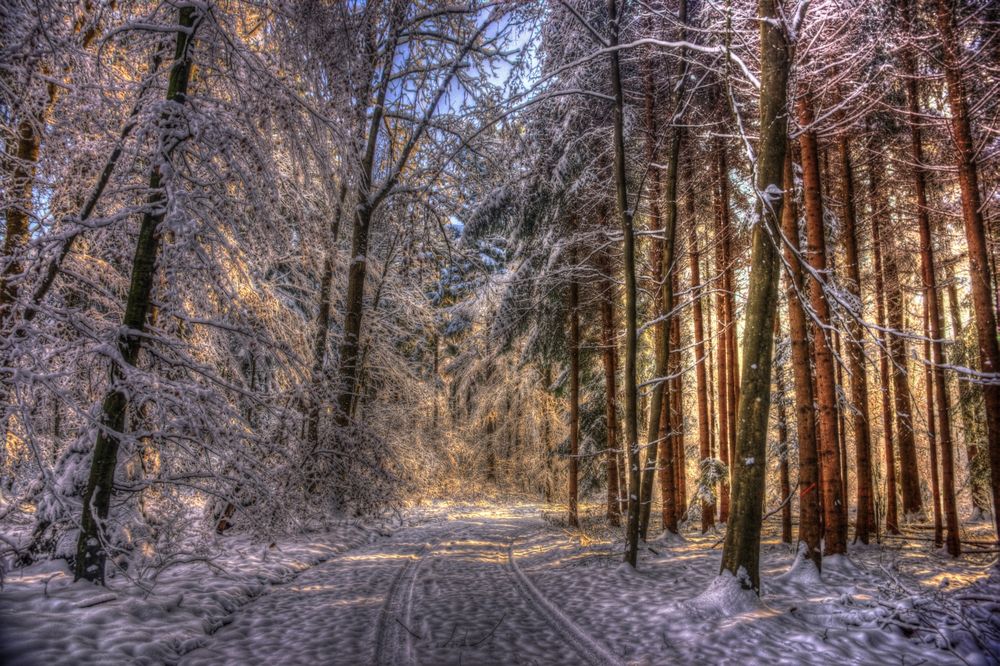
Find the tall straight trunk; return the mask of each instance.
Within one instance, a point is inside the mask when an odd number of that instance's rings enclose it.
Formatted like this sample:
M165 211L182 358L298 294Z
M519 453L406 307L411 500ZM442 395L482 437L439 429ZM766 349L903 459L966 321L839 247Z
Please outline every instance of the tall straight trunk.
M867 376L865 364L863 315L860 264L857 242L857 226L853 170L848 136L844 133L839 140L839 151L844 202L843 222L846 286L858 305L857 310L849 320L849 333L851 340L848 349L852 410L852 421L856 451L857 505L857 515L855 529L855 539L865 544L869 543L871 534L875 529L875 518L872 485L871 441L868 399Z
M881 404L884 452L886 469L886 512L885 521L886 533L899 534L898 521L898 494L894 445L890 366L890 356L889 337L886 332L887 320L887 312L885 280L885 268L883 260L882 219L879 209L882 200L878 175L879 164L873 162L870 171L869 187L872 210L873 253L879 346L879 361Z
M573 527L578 527L578 512L577 508L578 494L579 417L580 377L580 336L579 313L579 286L575 276L570 279L569 290L569 345L570 367L570 446L568 492L568 524ZM576 255L575 249L571 254L571 261L575 269Z
M785 276L790 340L790 359L793 370L794 388L794 407L797 437L799 444L799 548L804 548L804 556L820 570L821 564L821 517L818 460L811 360L812 355L808 332L808 319L801 300L805 298L803 274L800 260L798 217L795 203L791 145L788 146L783 167L783 180L786 196L782 212L782 232L785 239L784 254L788 269Z
M983 401L980 386L967 381L958 381L959 404L963 435L969 464L970 486L970 497L973 511L972 519L977 520L989 514L990 504L989 471L984 448L983 447L985 420L982 410ZM951 335L956 341L949 359L950 364L958 366L968 366L968 358L964 338L964 328L962 323L956 286L953 271L953 262L947 262L947 289L949 304L949 312L952 330Z
M944 362L942 314L936 274L936 266L926 192L926 177L924 169L921 129L917 121L920 109L915 63L912 54L907 54L908 71L907 92L910 115L910 140L917 216L921 248L921 269L924 287L927 326L925 333L930 339L928 360L933 364L928 370L928 405L937 404L936 420L937 436L943 471L940 489L948 531L947 542L948 552L957 557L960 551L956 499L955 501L953 446L947 385L943 366ZM940 509L935 498L935 541L940 543ZM933 423L934 411L929 410L928 423ZM936 463L933 471L936 476Z
M907 371L907 357L905 343L902 333L905 327L904 317L903 293L895 247L883 246L883 260L884 276L887 290L886 301L888 324L893 331L888 338L892 370L893 389L896 420L895 426L900 468L903 513L905 519L920 519L923 515L922 499L920 491L919 476L914 438L912 412Z
M616 335L614 319L614 285L611 275L612 267L609 253L605 252L601 254L603 279L603 288L600 302L602 327L601 332L603 365L605 376L605 414L607 438L606 446L607 504L606 515L610 524L616 526L620 524L621 514L617 458L618 442L618 431L616 396ZM605 221L602 213L602 226Z
M791 492L789 461L788 425L785 398L785 392L784 367L778 366L775 370L775 379L777 399L777 418L780 498L787 500ZM789 499L783 503L781 520L782 528L782 542L791 544L792 540L792 504ZM775 337L780 336L781 327L780 320L780 313L775 314Z
M724 366L726 387L725 392L726 398L722 405L726 415L726 434L727 448L726 459L733 459L735 454L737 407L739 392L738 357L736 338L735 303L735 282L733 273L732 230L729 202L728 162L725 143L720 139L716 139L716 167L719 187L717 211L720 235L719 246L722 266L721 317L722 340L726 353L726 361ZM732 476L732 468L730 468L730 483Z
M664 443L659 456L660 493L662 504L662 518L661 525L664 530L677 533L684 507L682 481L683 473L680 462L683 458L683 436L681 430L679 401L680 397L678 348L679 344L679 319L675 317L670 320L669 332L671 352L667 370L671 378L668 383L668 394L663 406L666 414L665 423ZM676 280L676 274L672 274L668 279ZM677 304L672 302L671 309Z
M960 43L954 33L954 20L952 4L949 0L937 0L937 25L943 53L952 131L961 194L963 221L967 243L973 308L979 341L981 371L990 374L1000 373L1000 344L997 337L997 319L991 287L992 283L971 125L965 93L961 65ZM988 454L991 471L995 529L1000 539L1000 381L983 384L988 443Z
M818 448L820 456L820 487L823 499L824 553L830 555L846 553L847 530L846 507L843 491L839 445L835 372L831 343L833 334L828 332L831 320L829 306L824 289L827 267L825 234L816 135L812 125L814 120L810 93L806 92L798 99L797 107L799 122L803 129L800 139L807 246L805 258L815 275L807 279L814 319L812 323L818 420Z
M546 364L543 372L544 394L541 406L542 414L542 442L545 453L545 464L546 472L545 476L544 495L546 503L554 502L556 481L555 454L552 436L552 421L549 407L550 397L549 388L552 384L551 365Z
M759 0L761 46L760 133L756 171L756 224L753 230L751 269L745 319L746 325L743 343L743 367L738 420L732 514L725 540L720 571L727 571L738 578L744 588L760 591L759 559L766 462L766 449L771 390L771 369L778 281L780 269L779 250L774 240L779 237L779 224L784 193L782 188L787 132L787 84L789 69L789 51L784 27L778 13L775 0Z
M706 374L706 356L703 313L702 308L703 288L700 275L700 253L698 243L697 227L693 213L694 197L692 192L688 197L689 239L689 252L691 281L693 293L692 313L694 332L696 388L697 396L700 469L712 457L711 450L708 402L708 388ZM704 533L714 525L715 515L715 503L703 496L701 503L701 528Z
M837 403L838 447L842 488L841 492L844 499L844 520L845 540L848 527L847 507L849 503L850 494L849 489L848 450L846 436L845 409L838 398ZM836 388L845 393L843 379L843 365L838 361L835 365L836 373ZM833 336L835 343L835 359L842 359L843 357L840 332L836 331ZM831 272L836 275L836 269L831 260Z
M728 219L728 197L727 176L725 170L724 144L721 138L716 138L716 181L717 187L715 193L716 236L715 273L723 276L721 289L716 295L716 334L714 339L717 347L717 367L716 380L718 388L719 441L719 459L729 468L731 463L729 396L730 387L729 374L729 349L726 325L726 281L724 277L727 265L723 243L724 231L724 219ZM722 479L720 485L720 513L719 520L724 523L728 521L730 505L730 480L731 474L727 472Z
M632 210L629 206L624 147L624 100L618 49L619 31L618 0L607 0L610 34L609 45L613 47L609 54L611 88L614 98L612 123L613 129L614 177L616 210L624 235L625 313L626 338L624 383L625 403L625 432L628 455L629 496L628 501L627 542L625 561L634 568L637 562L639 531L639 503L638 488L640 479L637 401L637 303L634 226Z
M644 539L647 533L652 502L652 493L656 467L660 428L659 418L663 411L664 399L667 389L667 382L662 380L667 374L671 348L669 330L673 297L673 282L677 212L677 188L679 172L681 129L673 120L683 100L686 67L684 59L684 49L680 50L675 76L676 84L672 88L671 124L666 154L667 168L662 183L664 232L661 244L659 277L661 281L659 297L661 321L658 325L660 332L656 339L659 344L656 354L655 370L657 381L651 394L649 420L647 431L647 462L642 475L640 493L640 537ZM652 104L655 78L650 75L647 79L646 101L647 125L655 128L655 110ZM686 37L687 0L678 0L678 19L681 41ZM650 146L647 150L647 157L651 164L655 157L655 142L657 138L654 133L649 138ZM653 189L653 199L659 199L659 187ZM655 200L650 207L652 211L657 210ZM659 182L658 176L653 183Z
M118 454L130 399L125 383L127 374L122 364L135 366L140 351L148 313L150 309L156 259L160 243L159 226L163 221L167 204L159 168L154 166L149 179L150 195L140 225L123 319L116 344L121 357L121 363L113 362L110 369L109 390L103 399L99 426L88 480L84 490L81 526L76 549L75 578L103 584L107 557L106 528L112 494ZM173 65L169 80L166 100L179 105L185 102L192 65L190 48L195 32L196 12L192 6L178 9L178 24ZM175 143L166 145L155 163L168 159Z
M938 469L938 445L936 421L934 410L933 374L931 356L930 341L929 310L927 300L927 291L926 286L924 290L923 317L923 333L925 337L923 345L925 368L925 386L927 435L931 481L932 514L934 529L933 537L935 547L939 548L943 542L943 522L941 512L941 493Z

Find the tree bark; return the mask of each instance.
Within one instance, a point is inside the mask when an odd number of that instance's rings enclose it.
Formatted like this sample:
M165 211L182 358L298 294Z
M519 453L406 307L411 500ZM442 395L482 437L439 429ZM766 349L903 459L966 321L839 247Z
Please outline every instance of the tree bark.
M616 335L614 317L614 284L611 276L612 267L609 253L605 252L601 254L603 279L603 288L600 300L602 328L602 353L606 392L605 413L607 440L606 463L607 485L607 506L606 513L609 524L616 526L620 525L621 514L617 458L618 442L617 430L618 430L616 397L616 364ZM604 214L602 213L602 226L604 222Z
M932 512L934 531L934 544L937 549L943 544L943 522L941 512L941 492L938 468L938 443L936 421L934 409L933 373L931 355L929 313L927 298L927 287L923 291L924 296L923 311L923 332L925 339L923 345L925 368L925 393L927 428L926 432L928 443L931 484Z
M783 179L786 196L782 212L782 232L785 238L784 255L788 270L785 276L790 339L790 358L793 371L796 432L799 444L799 548L805 548L803 555L821 569L821 517L818 460L811 360L812 355L808 329L808 320L802 302L805 297L803 273L800 261L798 217L795 203L791 145L788 146L783 167Z
M760 135L755 187L757 195L756 222L753 232L751 270L746 311L746 333L743 340L743 369L737 435L732 514L724 545L720 572L727 571L739 579L741 586L760 592L759 563L760 537L766 461L766 446L771 388L771 371L779 266L779 251L775 241L779 236L779 223L784 195L782 188L787 132L787 85L790 60L786 34L774 0L759 0L761 49Z
M775 368L775 378L777 398L777 418L780 496L783 500L789 497L791 492L789 461L788 428L787 413L785 401L785 392L784 369L781 365ZM792 543L792 501L785 501L782 507L781 523L782 527L782 543ZM780 313L775 314L775 333L776 337L780 336Z
M657 381L651 394L649 423L647 430L647 462L642 475L640 493L640 538L646 538L651 510L653 485L658 455L660 426L659 419L664 410L664 397L668 389L667 382L662 379L668 374L671 347L669 331L673 298L673 282L677 212L677 188L679 172L681 129L676 123L672 122L669 132L667 152L667 169L662 183L664 208L663 213L664 232L661 244L659 277L661 281L659 297L661 321L658 325L659 330L655 369ZM680 51L675 74L676 84L672 88L672 118L679 108L684 94L685 72L684 49ZM651 75L647 81L647 123L651 128L655 128L655 115L652 100L655 92L653 84L655 80ZM686 37L687 0L678 0L678 19L681 41ZM648 138L650 145L647 151L647 157L652 164L655 157L655 137L652 133ZM652 211L657 211L659 192L658 186L653 193Z
M716 180L715 203L716 225L716 250L715 255L716 273L722 276L722 288L716 295L716 324L717 370L719 430L719 458L729 470L731 461L729 396L730 388L730 369L726 299L726 283L727 261L724 246L725 227L728 226L728 177L725 170L725 146L721 138L716 138ZM727 471L720 483L720 511L719 520L724 523L728 521L730 505L730 485L731 471Z
M890 368L889 369L890 352L889 339L886 332L887 320L887 312L885 280L885 269L882 252L883 242L881 235L882 218L880 208L881 200L878 177L878 171L881 165L874 161L871 166L869 185L873 216L872 223L876 302L877 306L877 322L879 329L879 360L884 451L886 470L886 533L899 534L898 521L898 493L894 447Z
M578 470L579 436L580 358L579 291L578 280L574 276L570 278L569 290L569 345L570 367L570 443L568 495L568 524L572 527L578 527ZM576 254L575 249L571 254L571 270L575 270Z
M909 389L905 341L902 336L905 326L902 288L895 248L883 244L883 264L886 287L886 304L889 328L894 331L888 336L892 373L894 401L896 420L895 426L901 476L902 506L905 519L920 519L923 515L922 499L920 491L919 475L914 438L911 402Z
M160 244L159 227L165 216L166 202L159 169L155 166L149 177L150 195L141 221L131 273L130 285L117 344L121 362L112 361L109 379L109 389L103 400L99 427L89 476L84 492L80 534L78 538L74 577L104 585L107 555L106 528L117 465L117 457L125 424L126 412L130 405L130 396L124 384L127 380L123 364L134 366L137 361L150 308L156 260ZM196 12L192 6L178 9L178 25L173 65L168 85L166 99L175 104L184 104L192 67L191 49L196 25ZM171 151L177 146L173 143L165 145L163 158L168 159Z
M613 129L614 176L616 211L624 234L625 316L626 337L624 385L625 401L625 432L628 455L629 494L628 505L627 543L625 561L634 568L637 562L639 527L639 505L638 488L640 479L637 411L637 371L636 364L637 342L637 299L633 216L628 201L628 194L624 148L624 100L618 49L619 22L617 0L607 0L611 52L609 56L611 88L614 99L612 123Z
M839 445L835 372L831 342L832 334L828 335L831 319L829 306L824 289L827 271L826 248L816 135L812 127L814 120L810 92L804 92L797 102L799 121L802 128L800 138L807 245L805 257L814 274L807 278L813 315L812 325L818 419L818 447L820 458L820 487L823 499L824 553L829 555L846 553L846 505L843 491Z
M693 293L692 313L694 332L696 388L697 397L700 468L712 457L711 450L708 402L708 390L706 374L706 354L702 305L703 289L700 273L700 252L698 242L697 227L693 213L694 197L692 192L689 196L688 212L689 220L689 252L691 281ZM701 502L701 531L706 533L715 523L715 503L704 497Z
M848 135L841 135L839 142L839 148L844 206L843 231L845 258L846 287L857 303L857 308L849 322L849 331L851 342L848 346L852 409L852 420L856 452L857 498L857 515L855 529L855 539L867 545L875 528L872 483L871 442L866 369L865 365L863 313L859 254L857 244L855 195Z
M988 254L971 125L965 93L961 65L960 43L954 34L954 20L952 4L949 0L937 0L937 26L943 53L952 130L962 203L963 222L967 243L973 308L979 340L981 371L988 374L1000 373L1000 346L998 342L996 312L991 289L992 281ZM993 381L983 385L988 438L988 453L991 471L995 529L1000 539L1000 382Z

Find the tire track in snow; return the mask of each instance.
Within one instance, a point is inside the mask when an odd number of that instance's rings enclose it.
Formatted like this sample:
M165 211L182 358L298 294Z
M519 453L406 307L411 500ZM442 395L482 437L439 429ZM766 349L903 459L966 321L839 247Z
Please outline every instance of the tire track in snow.
M513 578L518 589L530 604L552 627L573 639L567 641L584 660L593 666L621 666L624 662L574 622L555 604L545 597L518 566L514 553L514 545L519 537L513 537L507 547L508 572Z
M375 664L389 666L415 663L412 642L413 635L410 620L412 613L413 592L417 582L420 566L435 549L458 530L457 525L435 540L433 545L425 542L400 569L389 589L380 611L376 634Z

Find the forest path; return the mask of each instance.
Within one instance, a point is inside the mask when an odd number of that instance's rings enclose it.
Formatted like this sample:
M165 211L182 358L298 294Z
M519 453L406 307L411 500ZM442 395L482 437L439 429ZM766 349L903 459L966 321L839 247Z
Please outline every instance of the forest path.
M201 648L184 656L180 664L559 664L614 664L616 658L541 594L521 568L532 561L532 549L522 545L545 529L536 507L512 506L491 509L466 510L450 514L446 520L403 529L384 541L341 555L300 574L293 583L276 589L242 609Z

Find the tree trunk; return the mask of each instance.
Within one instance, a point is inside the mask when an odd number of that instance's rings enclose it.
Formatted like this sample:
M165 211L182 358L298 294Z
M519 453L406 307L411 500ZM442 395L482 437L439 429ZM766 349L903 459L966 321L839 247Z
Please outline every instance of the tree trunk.
M710 429L708 405L708 389L706 375L706 352L704 338L704 325L702 308L703 288L700 275L700 255L697 234L697 227L693 213L694 203L694 196L692 192L688 197L689 237L689 252L691 279L693 294L692 312L694 331L696 388L697 396L700 470L711 457ZM715 503L704 497L701 502L701 531L706 533L715 523Z
M896 418L896 438L898 446L904 519L922 519L923 511L915 444L907 370L906 342L902 336L904 329L904 310L901 280L894 247L883 246L883 263L887 293L886 302L889 328L893 330L888 339L892 369L893 388Z
M661 244L659 277L661 281L659 297L661 321L658 325L659 330L655 369L657 380L650 397L650 414L647 432L647 463L642 475L640 493L640 537L646 539L651 509L653 485L657 462L660 426L659 419L664 410L664 400L668 387L663 378L667 375L671 349L669 330L673 300L673 282L677 210L677 198L681 129L676 123L672 122L666 151L667 169L662 183L665 208L663 212L664 233ZM654 80L651 74L647 79L646 103L647 123L652 130L646 155L652 165L655 159L655 110L652 102L655 91ZM676 84L672 88L672 120L679 109L684 95L685 70L684 49L681 49L677 63ZM677 17L682 41L686 36L687 0L679 0ZM658 213L659 177L661 170L657 169L652 194L651 217Z
M839 141L839 147L844 204L843 233L845 252L846 289L854 298L858 308L848 322L851 342L848 346L851 381L852 422L856 449L857 500L857 515L855 529L855 539L867 545L875 528L872 482L871 443L864 345L865 328L862 324L863 316L859 251L857 247L856 214L853 174L848 136L842 135Z
M570 443L568 494L568 524L572 527L579 527L577 506L578 492L579 417L580 369L579 287L575 276L570 278L569 291L569 345L570 367ZM571 254L572 270L575 270L576 254L575 249Z
M989 262L971 126L962 78L960 45L954 34L952 3L947 0L937 0L937 25L943 53L952 131L961 192L963 221L967 243L973 308L979 341L981 372L991 374L1000 373L1000 344L997 337L997 321L991 289L992 281ZM988 451L991 473L995 529L1000 539L1000 382L988 382L983 385L988 438Z
M626 340L624 385L625 401L625 431L628 462L629 487L626 562L634 568L637 562L639 527L639 503L638 490L640 474L637 410L637 323L635 251L633 216L629 205L624 148L624 101L618 50L613 47L609 54L611 87L614 99L612 124L613 128L614 175L616 210L624 235L625 311ZM617 0L607 0L610 33L609 46L614 47L618 46L619 24Z
M804 556L821 569L821 517L818 460L811 362L812 351L808 335L808 320L802 302L805 297L803 274L800 259L798 217L795 203L791 145L789 145L784 162L783 173L784 190L787 194L782 211L782 232L785 238L784 255L788 270L785 277L790 339L790 359L793 370L796 431L799 444L799 548L805 547Z
M972 519L977 520L990 514L989 465L982 445L985 438L985 417L983 413L983 402L981 386L967 381L958 380L959 401L963 435L969 464L970 486L970 497L973 510ZM964 329L959 309L959 303L952 266L954 262L948 262L948 293L950 317L952 330L951 334L955 341L949 360L953 366L969 366Z
M726 310L726 286L725 274L728 269L723 242L728 216L728 177L725 170L725 147L721 138L716 138L716 170L717 188L715 194L716 232L716 250L715 255L716 273L723 275L722 288L716 295L716 317L717 329L715 339L717 350L717 369L719 432L719 458L729 469L731 460L730 452L729 371L730 366ZM719 520L724 523L728 521L730 505L730 481L731 473L727 472L720 484L720 513Z
M320 282L320 290L316 321L316 328L313 346L312 379L313 394L307 419L307 443L311 457L319 447L319 424L323 401L321 394L326 379L324 371L329 327L333 271L336 248L343 206L346 194L346 182L341 186L331 231L330 245L326 250L323 271ZM436 419L436 400L435 402L435 421Z
M743 345L743 369L737 434L732 513L722 556L721 571L728 571L739 579L742 586L760 592L759 565L760 535L766 464L766 447L771 388L771 369L779 267L779 251L774 240L778 238L783 194L781 187L786 148L787 126L786 108L789 53L784 27L777 11L775 0L759 0L761 47L760 133L755 188L757 193L756 224L753 230L752 256Z
M927 288L924 292L923 315L923 332L925 339L923 344L925 368L925 386L927 434L931 480L932 514L934 530L934 546L939 549L943 542L943 522L941 512L941 493L938 469L937 430L934 409L933 375L930 344L929 310L927 300Z
M109 390L103 399L99 426L89 477L84 491L82 516L75 563L75 580L83 579L103 585L107 555L106 529L120 444L130 397L124 384L127 380L125 370L119 362L113 362L110 369ZM149 178L150 197L141 221L131 273L130 285L117 344L122 363L135 366L141 348L147 315L150 309L156 259L160 243L158 226L163 221L167 204L159 170L155 166ZM166 99L178 105L185 102L192 65L190 48L195 30L196 13L192 6L179 8L174 62L169 81ZM177 143L165 145L162 157L166 161Z
M609 254L605 252L602 256L603 289L600 304L601 309L603 364L605 376L606 404L605 414L607 438L606 464L607 484L607 507L606 514L610 525L619 526L621 515L617 459L618 441L617 433L616 378L616 336L614 318L614 285L611 275L612 268ZM604 216L602 212L602 226L604 221Z
M887 321L887 313L885 281L885 269L882 252L883 242L881 237L882 213L880 209L884 202L880 189L878 174L881 166L876 159L871 165L869 177L870 203L873 213L872 221L874 270L879 346L879 359L881 404L884 450L886 470L886 509L885 524L887 533L899 534L898 521L898 496L893 431L893 418L891 404L891 383L889 367L889 343L886 331Z
M831 344L832 332L828 335L831 319L829 306L824 289L827 269L825 233L820 185L820 175L815 131L812 127L814 120L810 93L805 92L799 99L797 106L799 122L803 130L800 136L801 156L803 175L803 196L806 223L807 249L804 257L813 271L813 276L807 279L813 313L812 324L818 418L818 446L820 457L820 487L823 501L824 553L830 555L846 553L846 505L843 491L839 445L835 372Z
M925 335L931 339L925 346L925 354L932 365L927 371L928 415L928 425L937 427L936 435L941 457L943 476L940 494L943 499L948 531L948 551L956 557L960 550L954 484L954 468L950 410L944 364L942 313L936 275L936 268L926 191L926 177L924 169L921 130L917 121L920 111L915 62L911 54L907 54L908 71L907 90L910 119L911 156L913 161L914 192L916 196L916 213L920 235L921 253L921 266L925 298ZM940 507L935 497L935 542L940 544ZM937 472L932 438L932 461L934 476ZM937 402L936 425L934 421L935 413L930 406ZM928 345L931 353L926 355Z
M775 370L775 377L777 400L777 418L780 497L784 500L788 499L791 493L789 461L788 426L785 398L784 366L777 366ZM782 510L782 543L792 543L792 504L790 500L783 503ZM780 337L780 313L775 314L775 336Z

